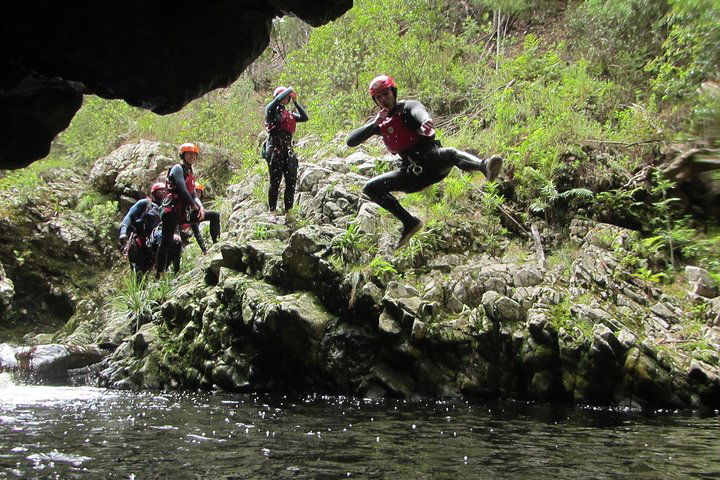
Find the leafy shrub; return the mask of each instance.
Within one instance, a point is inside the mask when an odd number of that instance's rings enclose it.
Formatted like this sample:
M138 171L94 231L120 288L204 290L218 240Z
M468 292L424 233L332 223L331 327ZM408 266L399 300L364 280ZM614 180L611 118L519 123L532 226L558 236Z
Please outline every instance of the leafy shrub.
M720 21L720 6L716 0L668 0L672 10L664 19L664 26L669 32L662 45L662 54L648 63L647 70L654 74L653 88L666 99L677 99L691 95L704 80L716 78L720 62Z
M591 63L594 72L625 83L631 82L629 87L644 83L643 73L645 65L659 53L664 39L662 22L669 9L669 2L665 0L586 0L568 14L568 25L572 36L570 41L571 49L588 59ZM628 94L633 95L633 91L629 89Z

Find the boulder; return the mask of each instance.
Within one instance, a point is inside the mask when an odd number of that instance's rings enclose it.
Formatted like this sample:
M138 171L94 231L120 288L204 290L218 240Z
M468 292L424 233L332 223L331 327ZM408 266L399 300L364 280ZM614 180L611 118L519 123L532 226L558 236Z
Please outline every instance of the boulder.
M90 172L89 178L93 186L100 192L120 196L126 196L136 199L143 198L148 195L150 186L159 179L164 179L170 167L177 162L177 147L169 143L141 140L140 142L122 145L108 155L97 160Z
M482 298L482 304L488 317L496 321L515 323L524 321L526 313L520 304L510 298L493 291L487 291Z
M0 313L2 313L9 309L11 305L12 298L14 294L14 286L12 281L6 276L1 262L0 264Z
M105 353L96 346L80 346L53 344L40 345L29 347L17 347L6 344L0 344L0 371L9 371L23 376L27 376L36 381L45 382L55 382L67 380L69 370L85 367L99 362L105 357Z
M707 270L694 266L686 266L685 271L685 275L693 294L708 298L713 298L718 296L718 289L714 280Z

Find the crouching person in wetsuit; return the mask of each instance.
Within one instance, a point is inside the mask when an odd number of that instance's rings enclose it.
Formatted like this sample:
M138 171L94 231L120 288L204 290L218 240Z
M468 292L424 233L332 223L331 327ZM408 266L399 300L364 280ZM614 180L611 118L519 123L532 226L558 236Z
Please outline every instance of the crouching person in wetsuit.
M298 159L293 150L292 139L296 129L296 122L304 122L308 120L307 112L297 101L297 96L292 87L278 87L273 91L274 98L265 108L265 127L269 135L267 142L265 159L268 161L270 182L268 194L268 200L270 212L275 214L281 180L285 177L284 205L286 214L293 206L298 166ZM292 112L285 107L292 100L298 112Z
M190 233L187 231L191 231L197 242L203 254L207 254L207 249L204 243L200 229L199 222L195 222L189 224L185 223L181 225L181 230L183 233L185 239L189 239ZM219 212L205 209L204 220L210 222L210 232L212 240L215 244L220 233L220 216ZM196 196L201 202L203 199L204 191L204 187L201 183L195 182L195 190Z
M355 147L375 135L380 135L389 151L400 156L402 161L400 169L372 178L364 187L364 193L373 201L390 212L403 223L402 232L396 248L403 246L423 225L422 221L409 213L390 192L398 191L409 193L417 192L444 179L454 165L464 171L480 171L490 180L494 180L499 174L502 164L502 157L495 156L482 160L468 153L452 148L443 148L435 138L433 121L423 105L415 100L398 101L396 84L391 76L381 75L370 82L369 94L381 110L371 122L351 132L346 142L349 147Z
M193 167L198 159L199 150L197 146L191 143L185 143L179 147L179 153L182 163L174 166L169 170L166 182L168 190L163 202L161 217L161 236L157 259L157 270L158 274L165 271L171 258L170 252L179 226L184 223L199 223L205 219L205 211L201 201L197 196L195 190L195 178L193 172ZM219 214L216 218L217 224L211 223L211 232L216 231L219 235ZM213 241L218 240L214 236Z
M160 223L160 210L166 191L166 186L164 182L157 182L151 186L151 196L137 201L130 209L124 218L120 226L119 239L120 246L126 251L132 270L140 277L153 268L154 260L154 251L151 240L152 232Z

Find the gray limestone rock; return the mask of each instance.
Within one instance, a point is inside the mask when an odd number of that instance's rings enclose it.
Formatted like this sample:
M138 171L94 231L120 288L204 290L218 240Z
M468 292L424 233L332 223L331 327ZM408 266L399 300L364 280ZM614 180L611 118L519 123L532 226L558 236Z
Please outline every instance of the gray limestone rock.
M487 291L482 298L482 305L484 306L486 314L492 319L496 321L507 322L521 322L525 320L525 311L520 304L510 298L493 291Z
M125 144L106 156L98 159L91 170L89 176L90 181L100 192L119 195L125 195L136 199L145 197L149 192L150 187L157 179L164 178L169 168L177 162L176 146L168 143L142 140L136 143Z
M402 330L401 323L392 316L387 310L383 310L379 318L378 326L380 331L391 336L395 336L400 334Z
M7 277L3 268L2 263L0 263L0 312L7 310L11 305L12 298L14 294L14 286L12 281Z
M298 173L297 192L309 192L313 193L318 191L319 187L323 184L324 179L325 179L334 173L331 169L311 164L302 164L302 167Z
M713 298L718 296L718 289L714 280L706 270L695 266L686 266L685 271L685 275L691 288L692 293L708 298Z
M0 344L0 371L12 371L29 376L38 381L55 381L67 378L68 370L80 368L99 363L105 356L105 352L93 345L78 346L74 345L48 344L29 347L18 347L6 344Z

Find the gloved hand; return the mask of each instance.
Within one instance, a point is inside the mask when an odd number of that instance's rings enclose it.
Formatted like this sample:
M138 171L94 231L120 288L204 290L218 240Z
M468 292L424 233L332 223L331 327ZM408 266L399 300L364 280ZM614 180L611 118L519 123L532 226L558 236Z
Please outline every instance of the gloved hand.
M378 113L373 120L373 122L376 126L380 126L383 122L385 122L389 113L387 109L382 108Z
M127 245L128 239L128 235L124 233L120 235L118 239L118 243L121 250L125 249Z
M434 135L435 131L434 128L434 124L433 119L429 118L423 122L420 128L420 132L421 134L426 136L430 136Z

